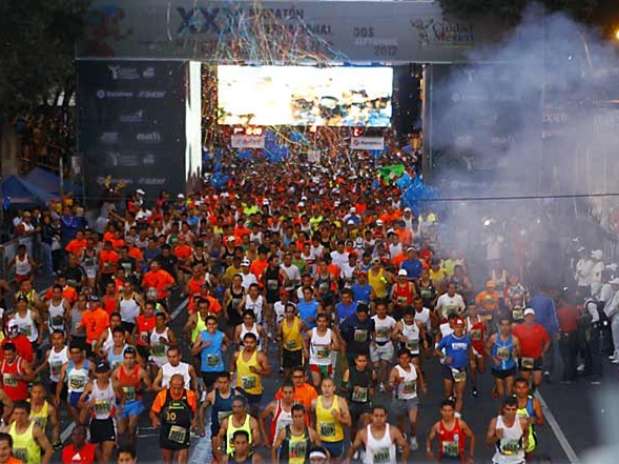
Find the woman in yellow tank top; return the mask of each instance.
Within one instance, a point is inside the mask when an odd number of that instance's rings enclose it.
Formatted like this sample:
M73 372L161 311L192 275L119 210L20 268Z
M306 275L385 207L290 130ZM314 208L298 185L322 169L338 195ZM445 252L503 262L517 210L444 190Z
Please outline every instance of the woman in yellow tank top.
M316 415L316 428L322 444L329 452L336 462L340 459L344 452L344 427L351 427L351 418L348 406L345 399L335 394L335 385L332 379L328 378L324 378L321 383L321 389L322 395L312 402L312 407Z
M284 370L284 376L288 377L294 368L303 366L304 343L302 334L303 324L301 320L296 314L296 308L291 304L285 306L285 314L284 318L280 324L280 335L282 342L282 366Z
M374 258L371 266L368 272L368 282L374 291L375 295L377 299L385 299L388 295L389 275L380 264L380 258Z

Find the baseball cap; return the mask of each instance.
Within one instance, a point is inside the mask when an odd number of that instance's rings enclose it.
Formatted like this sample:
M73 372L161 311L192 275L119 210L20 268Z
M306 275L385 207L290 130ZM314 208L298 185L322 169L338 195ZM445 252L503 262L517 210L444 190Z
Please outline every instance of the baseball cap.
M384 224L382 220L381 219L377 219L379 220L376 220L376 225L381 226Z
M110 371L110 367L108 363L104 361L102 361L97 364L95 369L95 373L103 373L108 372Z
M145 195L145 194L144 190L140 189L138 189L137 188L136 193L140 195Z
M454 323L456 324L454 325L460 326L464 326L464 320L460 318L457 318Z
M90 295L89 297L89 301L93 302L97 302L99 301L99 297L96 295Z
M531 315L535 315L535 310L532 308L526 308L524 311L524 316Z
M241 264L243 266L250 266L250 264L251 264L249 259L245 258L245 260L244 258Z
M406 270L404 269L400 269L398 272L398 276L406 276L408 275Z
M183 194L181 193L180 192L177 196L178 199L183 199L185 198Z

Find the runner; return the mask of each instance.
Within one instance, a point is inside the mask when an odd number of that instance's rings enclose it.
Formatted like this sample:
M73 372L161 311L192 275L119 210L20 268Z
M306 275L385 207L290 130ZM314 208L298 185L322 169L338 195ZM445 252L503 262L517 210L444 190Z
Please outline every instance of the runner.
M391 290L391 300L393 307L393 314L396 320L400 320L402 318L405 308L412 306L413 302L417 295L415 286L413 282L409 280L407 271L404 269L400 269L397 275L397 279Z
M519 417L527 419L529 425L527 431L524 447L527 461L530 460L537 447L538 439L536 432L536 426L541 426L545 424L545 419L542 407L538 398L533 397L530 393L529 383L527 379L520 377L514 381L514 395L518 403L518 408L517 413Z
M247 412L248 407L247 402L244 396L238 395L233 397L232 402L232 414L225 418L221 423L220 429L217 435L213 440L213 452L216 460L221 462L223 457L230 454L234 449L233 437L235 432L241 430L247 432L249 445L255 449L262 443L260 428L258 421Z
M259 454L254 452L250 445L249 433L244 430L236 430L232 436L232 442L234 447L231 453L226 455L223 461L224 464L258 464L262 463L262 459Z
M150 378L146 370L139 365L137 361L137 351L132 347L128 347L125 351L123 357L123 361L114 371L112 375L112 381L122 393L121 409L119 407L118 422L118 432L121 436L127 433L128 442L134 446L136 442L136 434L139 417L145 409L142 396L142 385L148 390L152 389Z
M369 309L365 304L357 306L356 312L341 323L339 329L342 337L346 344L346 354L349 366L353 364L355 355L361 353L368 355L370 354L370 347L375 339L375 331L374 322L369 316Z
M365 464L397 464L396 446L401 449L401 462L408 462L409 452L408 444L405 437L397 427L391 425L387 422L388 414L386 408L382 406L374 406L372 409L372 416L371 423L357 433L351 446L347 452L347 459L350 460L358 449L364 446L365 452L363 462Z
M164 464L170 464L174 463L183 464L188 463L190 442L190 428L196 425L197 398L193 390L189 390L184 386L188 383L182 374L173 374L169 380L169 386L159 391L151 407L150 416L152 427L160 430L159 444Z
M156 373L167 361L167 354L170 347L176 346L177 341L174 333L168 325L168 317L166 313L162 311L156 312L156 324L149 337L150 354L149 363L151 375L156 375Z
M524 323L517 325L513 330L513 335L518 338L520 345L520 373L526 380L532 380L532 384L533 392L541 385L542 377L543 357L550 348L551 340L545 328L540 324L535 321L535 312L531 307L524 310Z
M340 348L336 337L332 329L328 327L328 316L322 313L317 316L316 323L316 327L309 330L306 334L306 349L309 353L309 369L313 385L317 388L320 386L322 379L331 377L333 373L332 353Z
M525 434L529 424L526 418L519 417L517 413L518 405L518 401L514 398L508 398L504 400L501 410L501 414L490 421L486 438L487 443L494 446L496 450L492 460L493 464L522 464L526 463L524 446Z
M200 365L201 374L206 390L210 391L214 384L220 373L224 372L224 352L227 350L228 342L227 338L223 332L217 330L217 321L216 317L212 315L208 315L205 320L206 324L206 329L201 332L196 339L192 348L192 352L193 356L200 355L201 360Z
M491 335L487 342L486 348L486 352L493 364L491 370L495 380L495 390L498 397L502 398L506 396L511 396L513 391L513 383L517 365L515 360L518 358L520 349L518 338L512 335L512 331L511 318L509 313L498 314L497 320L499 324L499 332Z
M29 418L38 426L44 434L46 434L47 426L50 425L51 433L51 441L54 448L58 448L62 446L60 439L60 423L58 419L59 415L57 410L54 405L47 401L47 394L44 384L36 382L31 386L30 401L31 409Z
M412 357L412 361L418 369L421 369L421 346L423 343L423 348L427 350L429 346L426 336L426 326L420 321L415 319L415 314L409 309L404 311L402 319L396 323L393 334L393 339L399 342L400 350L405 349L409 351Z
M60 380L60 374L63 365L69 361L69 349L65 342L65 337L63 332L59 330L55 330L50 334L51 347L45 355L44 360L34 372L35 379L43 370L48 369L48 379L47 384L49 394L55 396L57 385ZM66 402L66 384L62 389L61 400Z
M279 431L275 438L271 451L271 459L273 464L304 464L309 462L310 450L312 446L319 443L319 436L313 428L308 427L305 421L307 414L305 407L301 404L294 404L291 409L292 423Z
M86 385L79 401L81 418L80 423L86 423L87 415L91 416L89 428L90 432L90 442L97 446L96 457L99 462L110 462L116 442L116 425L114 417L116 413L116 399L122 395L113 385L110 376L111 371L108 363L103 361L98 363L95 369L95 379Z
M268 436L263 437L263 442L266 443L274 444L276 438L283 429L292 423L292 407L294 403L294 387L292 382L287 381L281 386L282 399L272 401L264 408L260 414L260 420L262 428L266 436L266 431L269 430ZM270 428L267 427L267 417L272 416L270 423Z
M372 316L375 334L373 341L370 345L370 358L377 371L377 380L381 391L384 391L384 386L387 382L388 372L394 357L394 347L392 340L396 324L396 320L387 314L387 305L382 302L378 302L375 307L376 315Z
M235 390L231 388L231 380L229 372L224 372L219 374L213 389L206 395L206 399L200 406L198 410L198 427L202 436L205 436L205 418L207 409L212 406L210 423L211 429L211 440L214 440L220 429L221 422L232 413L232 399L237 394Z
M0 372L2 375L2 388L8 397L14 402L27 400L28 396L28 383L34 379L34 374L29 363L16 354L16 346L12 343L6 343L3 347L3 358L0 367Z
M375 371L369 367L369 360L367 355L360 353L355 356L354 364L345 371L342 377L342 384L348 392L349 407L351 416L351 436L354 437L358 429L363 428L369 423L372 405L372 401L374 397L374 388L377 378Z
M471 359L469 367L469 371L471 375L472 391L473 397L478 397L478 391L477 384L478 374L484 373L485 369L485 360L486 350L487 332L486 323L482 317L478 314L478 309L476 303L470 303L467 308L466 326L466 330L471 339Z
M418 417L418 392L427 393L425 381L422 372L417 370L415 366L411 361L411 355L409 351L405 349L401 349L398 354L398 363L391 371L389 377L389 389L393 391L393 407L398 419L399 430L404 433L406 419L410 426L410 446L413 451L418 449L418 443L416 433L416 428Z
M266 352L268 348L268 337L266 332L262 325L256 323L256 317L252 310L245 310L243 313L243 323L239 325L235 328L234 341L240 346L242 345L244 336L248 333L254 334L258 343L262 350Z
M456 416L459 417L463 407L463 395L466 384L466 369L470 362L470 352L471 344L470 337L464 333L464 320L458 318L454 320L454 332L442 338L437 347L436 354L440 358L443 365L442 371L444 396L446 399L455 396Z
M243 348L235 354L231 368L231 372L236 372L237 381L236 387L247 399L250 410L256 417L263 392L262 377L270 375L271 369L268 358L264 352L258 350L257 345L257 337L252 333L246 333L243 339Z
M281 341L282 351L281 363L283 370L284 377L288 378L295 367L301 367L308 358L308 354L306 351L303 336L305 325L297 315L297 311L295 305L288 302L285 306L285 311L283 320L279 323L278 330L278 336Z
M315 388L307 382L305 371L303 367L298 367L292 370L292 380L294 388L294 392L293 396L294 402L304 406L306 413L306 425L309 425L313 423L313 417L310 415L312 403L318 396ZM281 387L275 394L275 400L282 399L283 395Z
M13 443L12 448L13 456L17 459L21 460L23 464L47 464L51 461L53 454L53 448L50 443L43 430L34 421L29 418L31 411L30 404L25 401L19 401L14 403L11 424L3 428L3 432L7 433L11 436Z
M321 383L321 393L312 403L312 410L315 414L316 418L316 429L322 444L329 452L332 459L335 463L339 462L343 456L345 450L344 443L345 435L344 433L345 427L351 427L351 419L347 403L345 399L335 394L335 384L331 378L324 378Z
M90 361L84 358L84 353L81 347L74 344L69 345L69 359L62 367L59 376L59 381L56 385L55 400L55 406L59 409L66 382L67 394L67 403L71 416L75 422L80 423L80 418L79 401L89 380L93 375L94 371L94 367Z
M71 434L71 442L63 448L61 458L63 464L95 464L95 459L96 445L87 442L87 430L85 426L77 425L73 430Z
M475 437L468 424L461 419L455 416L455 403L450 400L444 400L441 404L440 415L441 413L441 419L433 425L427 438L426 443L426 453L428 458L433 461L457 461L465 463L471 463L474 461ZM438 446L438 455L433 452L433 443L436 439ZM466 444L468 438L469 448L468 454L466 451Z
M52 297L48 302L47 310L48 318L46 323L47 331L51 333L57 330L63 332L66 330L65 323L66 316L70 311L69 303L63 298L63 288L59 285L54 285L52 288Z
M181 354L178 346L169 346L167 353L167 362L163 365L159 369L153 383L153 388L158 391L170 387L170 382L172 377L177 374L181 375L184 380L185 389L191 390L195 392L197 387L197 378L195 370L193 366L185 362L181 361Z

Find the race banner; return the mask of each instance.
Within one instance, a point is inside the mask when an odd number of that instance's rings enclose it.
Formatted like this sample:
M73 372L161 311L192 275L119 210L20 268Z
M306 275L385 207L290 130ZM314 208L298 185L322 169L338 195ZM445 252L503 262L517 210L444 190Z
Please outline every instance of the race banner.
M231 148L259 148L261 149L265 147L265 136L263 135L231 134Z
M384 150L385 144L384 137L352 137L350 147L353 150Z

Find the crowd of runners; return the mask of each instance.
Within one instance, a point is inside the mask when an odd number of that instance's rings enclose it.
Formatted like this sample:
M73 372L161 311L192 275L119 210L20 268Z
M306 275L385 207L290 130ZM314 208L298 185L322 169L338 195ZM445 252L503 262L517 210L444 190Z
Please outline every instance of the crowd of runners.
M436 214L424 211L421 218L400 203L400 191L387 179L378 179L373 159L339 160L321 164L250 162L235 165L228 159L229 183L220 191L206 185L199 193L171 198L164 193L150 202L139 189L122 202L104 204L104 213L93 228L74 226L61 240L61 263L53 285L41 294L32 287L36 264L23 246L13 262L17 289L3 315L1 412L4 429L0 434L0 463L50 463L57 447L63 463L136 462L139 416L147 416L158 432L162 462L188 462L192 439L210 436L213 454L206 462L318 464L356 461L378 464L403 462L420 447L428 460L474 462L478 447L493 446L495 464L520 464L533 457L538 447L535 429L545 424L543 411L534 393L541 383L553 346L579 327L582 311L568 293L557 295L532 283L516 269L498 275L490 264L483 279L472 276L466 251L441 243ZM463 403L490 396L501 404L485 430L472 430L463 416ZM429 388L443 391L439 410L423 412L437 417L430 430L418 431L419 405ZM186 325L173 328L171 297L186 298ZM76 424L68 444L60 441L60 419ZM478 378L490 375L495 379L493 391L478 390ZM265 394L265 380L278 378L275 396ZM403 154L394 161L410 164Z

